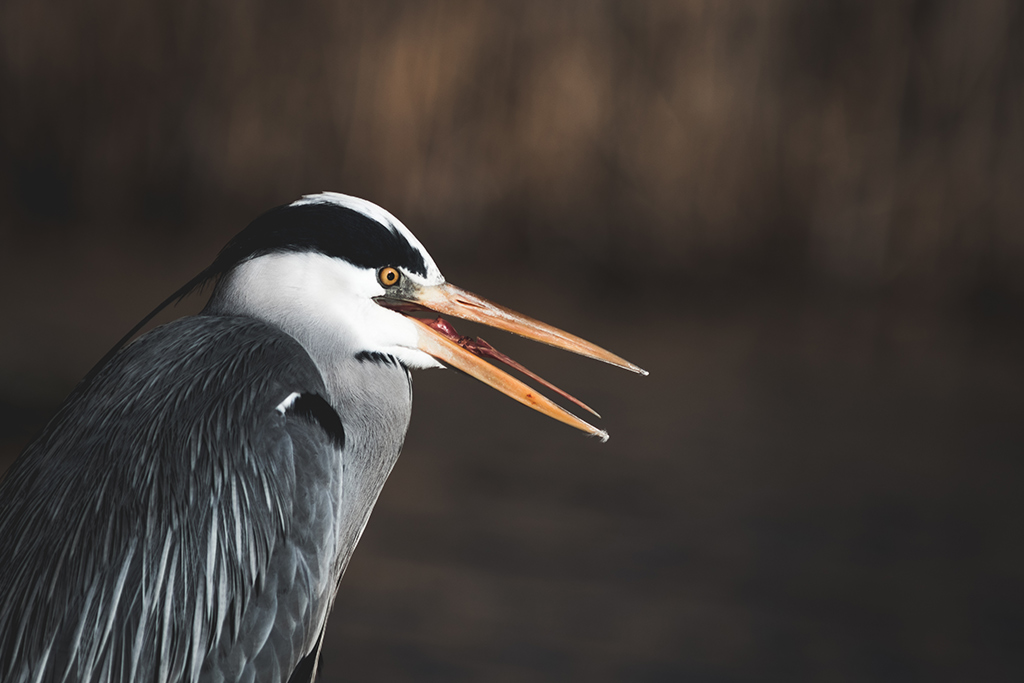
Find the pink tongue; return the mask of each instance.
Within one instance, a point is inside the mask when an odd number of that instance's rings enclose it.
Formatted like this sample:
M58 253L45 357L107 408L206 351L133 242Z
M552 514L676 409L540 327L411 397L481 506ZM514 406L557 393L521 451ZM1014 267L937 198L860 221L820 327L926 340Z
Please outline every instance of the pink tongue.
M581 401L542 378L499 351L481 338L473 339L472 337L459 335L451 323L439 316L428 325L433 328L455 343L470 352L480 357L499 361L515 369L594 415L600 417L598 413Z

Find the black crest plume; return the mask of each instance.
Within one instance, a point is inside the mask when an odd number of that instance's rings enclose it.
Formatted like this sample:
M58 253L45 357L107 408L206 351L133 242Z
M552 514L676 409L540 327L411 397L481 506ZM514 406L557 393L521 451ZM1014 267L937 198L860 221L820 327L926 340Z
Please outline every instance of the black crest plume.
M310 252L343 259L361 268L402 267L410 272L425 276L428 269L422 253L410 244L401 232L358 211L334 202L315 200L309 203L283 205L269 210L254 220L222 249L212 264L182 286L136 324L90 371L81 382L83 386L89 383L99 370L147 324L166 307L179 302L194 291L202 289L243 262L268 254Z

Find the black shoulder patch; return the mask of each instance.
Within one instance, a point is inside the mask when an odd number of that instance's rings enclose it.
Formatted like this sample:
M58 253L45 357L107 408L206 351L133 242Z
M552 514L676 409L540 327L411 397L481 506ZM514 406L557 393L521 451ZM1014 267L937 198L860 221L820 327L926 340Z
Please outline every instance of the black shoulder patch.
M329 202L319 202L295 206L287 205L271 209L254 220L225 246L209 270L213 274L223 273L249 258L276 252L296 252L311 251L342 259L362 268L402 267L411 272L426 277L426 263L419 249L412 246L402 234L355 210Z
M345 431L341 420L337 413L324 398L317 394L300 394L287 412L317 424L326 432L338 449L343 449L345 442Z

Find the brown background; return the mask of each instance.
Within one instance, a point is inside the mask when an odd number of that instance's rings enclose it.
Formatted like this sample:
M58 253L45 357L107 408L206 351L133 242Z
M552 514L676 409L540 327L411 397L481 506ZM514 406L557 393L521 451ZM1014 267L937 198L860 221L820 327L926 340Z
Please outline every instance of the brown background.
M0 469L12 459L79 377L139 318L211 260L223 242L264 209L325 188L364 196L392 210L416 232L452 281L608 346L652 371L643 379L493 334L488 339L601 410L613 439L603 447L450 372L418 374L416 409L406 448L345 579L326 644L321 680L1012 681L1024 679L1024 506L1018 501L1024 465L1024 8L1014 2L299 2L74 2L5 0L0 15Z

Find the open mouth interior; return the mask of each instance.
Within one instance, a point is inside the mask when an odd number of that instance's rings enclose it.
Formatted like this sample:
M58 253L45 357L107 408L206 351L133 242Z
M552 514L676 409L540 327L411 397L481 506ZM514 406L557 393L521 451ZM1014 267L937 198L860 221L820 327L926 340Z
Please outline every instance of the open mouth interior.
M459 335L452 324L439 315L434 320L428 323L429 327L471 353L481 358L498 361L516 370L575 404L581 408L600 418L600 414L583 402L539 376L497 349L481 338Z

